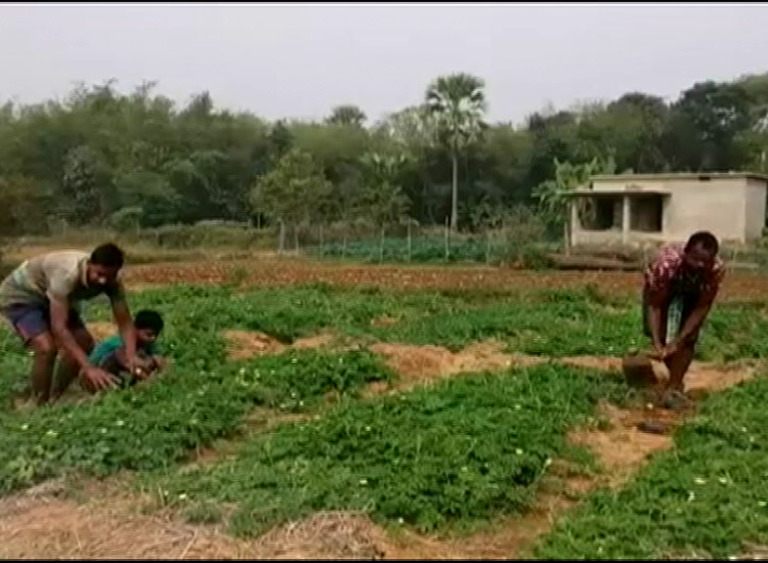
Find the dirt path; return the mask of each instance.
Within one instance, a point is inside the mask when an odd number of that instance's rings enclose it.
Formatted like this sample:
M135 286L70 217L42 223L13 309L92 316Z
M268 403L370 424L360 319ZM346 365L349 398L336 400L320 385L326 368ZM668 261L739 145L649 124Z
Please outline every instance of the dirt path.
M308 519L278 527L255 541L241 541L228 536L215 527L181 524L169 516L147 515L140 510L146 500L124 495L125 487L99 484L90 487L82 504L62 495L68 489L60 483L37 488L18 496L0 500L0 557L32 559L58 558L299 559L505 559L523 557L536 539L551 529L555 521L585 494L599 486L619 487L646 463L653 453L672 447L671 436L647 434L636 431L635 424L650 417L675 427L686 415L642 407L624 410L605 403L599 410L607 425L573 431L568 438L574 443L592 449L605 470L596 476L574 475L567 466L556 461L551 465L533 510L522 516L501 520L489 529L466 538L425 537L403 530L399 535L388 534L362 514L343 512L318 513ZM401 373L400 381L391 388L370 388L369 393L399 392L464 372L503 368L512 365L531 365L552 360L546 358L505 354L497 342L477 344L455 354L441 347L423 347L381 343L371 347ZM754 368L733 366L725 368L699 363L693 365L688 379L691 389L704 392L724 389L754 376ZM620 359L580 357L556 360L563 363L610 370L620 370ZM290 419L269 419L269 413L257 412L252 418L254 428L267 428ZM205 463L229 452L226 446L201 453L195 463Z

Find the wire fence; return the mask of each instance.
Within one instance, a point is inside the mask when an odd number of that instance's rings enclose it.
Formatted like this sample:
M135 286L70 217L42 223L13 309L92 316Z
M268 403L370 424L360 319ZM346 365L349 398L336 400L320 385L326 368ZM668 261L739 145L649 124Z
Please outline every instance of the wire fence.
M278 226L271 228L258 228L245 224L217 222L206 222L193 225L171 225L153 229L136 229L122 232L65 228L44 237L35 236L6 239L5 253L17 257L24 249L87 248L108 240L124 245L134 263L139 262L234 256L245 256L258 252L267 252L285 256L298 256L369 263L465 263L539 268L559 265L576 269L613 269L624 264L626 269L633 269L646 262L653 255L653 245L642 248L623 246L619 243L597 247L572 249L567 260L553 261L553 257L566 254L562 241L548 233L541 223L529 220L508 223L469 232L455 232L445 226L423 226L413 223L402 223L380 226L363 223ZM724 245L721 254L730 267L742 269L762 269L768 267L768 248L761 244L748 246Z

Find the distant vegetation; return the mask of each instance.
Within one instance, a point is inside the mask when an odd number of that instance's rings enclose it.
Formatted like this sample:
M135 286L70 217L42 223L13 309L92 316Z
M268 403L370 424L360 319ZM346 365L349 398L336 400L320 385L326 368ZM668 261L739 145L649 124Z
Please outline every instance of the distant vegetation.
M161 226L221 222L273 228L287 249L312 229L314 242L325 236L335 254L346 233L363 228L377 240L407 225L448 226L476 233L497 227L512 213L519 217L524 208L538 211L526 220L542 236L560 237L564 211L557 190L574 188L588 173L738 170L765 171L768 142L768 73L722 83L708 81L695 84L670 105L657 96L634 92L608 103L596 102L569 109L537 112L528 117L524 126L486 122L487 102L482 78L461 73L437 78L412 105L371 124L361 109L347 104L335 107L323 122L272 121L216 107L207 92L196 96L184 107L177 107L148 82L129 94L120 93L113 82L77 88L63 100L25 106L8 103L0 109L0 196L4 236L61 234L68 229L97 226L127 233ZM316 232L318 224L326 228L322 236Z

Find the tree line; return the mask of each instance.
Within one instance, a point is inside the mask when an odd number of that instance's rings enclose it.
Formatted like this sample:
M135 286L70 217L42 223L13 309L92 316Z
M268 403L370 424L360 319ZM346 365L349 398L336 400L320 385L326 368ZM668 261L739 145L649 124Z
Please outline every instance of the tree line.
M588 172L745 171L765 172L768 141L768 74L746 76L731 82L706 81L694 84L671 103L652 95L632 91L613 101L588 103L561 110L549 109L531 114L522 126L488 122L484 81L478 77L462 73L439 77L425 88L423 99L374 123L356 105L338 105L323 121L266 120L250 113L236 113L215 106L209 93L198 94L182 108L156 91L156 83L145 83L127 95L119 92L113 81L91 86L79 85L66 98L33 105L6 104L0 108L0 197L6 234L47 234L59 223L79 227L98 225L121 229L217 221L245 222L261 226L343 223L364 220L379 226L405 221L474 230L506 210L522 206L538 207L552 224L562 219L562 204L556 194L581 182Z

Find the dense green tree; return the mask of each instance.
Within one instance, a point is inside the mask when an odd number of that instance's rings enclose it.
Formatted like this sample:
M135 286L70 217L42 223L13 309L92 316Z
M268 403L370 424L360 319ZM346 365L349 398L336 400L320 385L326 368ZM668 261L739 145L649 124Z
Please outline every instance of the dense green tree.
M361 107L342 104L330 110L328 118L318 122L279 120L271 123L249 113L234 113L218 107L209 93L201 92L179 108L150 81L124 94L113 79L94 85L79 84L63 99L28 105L7 102L0 106L0 201L6 214L21 218L5 226L16 234L45 234L53 225L105 225L125 230L213 220L242 221L253 219L259 224L286 222L330 223L355 220L362 202L389 201L408 202L398 213L367 212L365 219L375 222L404 213L421 224L443 224L447 216L453 225L478 226L479 217L521 204L542 211L544 186L556 185L563 174L557 163L615 162L617 172L748 170L768 172L768 74L745 76L731 82L700 81L669 103L648 93L629 92L612 101L583 103L566 109L547 108L528 117L524 126L485 122L486 98L482 79L462 73L437 77L427 88L424 98L369 125ZM385 181L371 172L389 168L397 172Z

